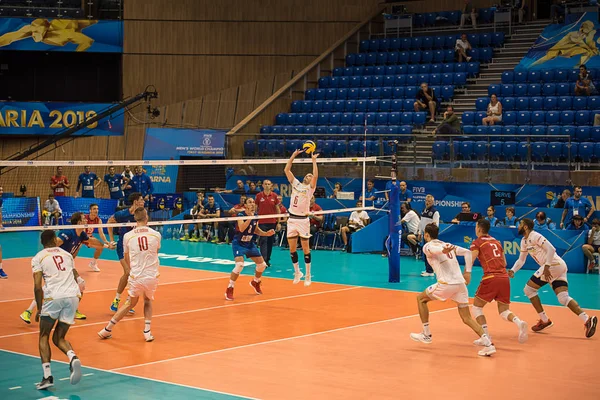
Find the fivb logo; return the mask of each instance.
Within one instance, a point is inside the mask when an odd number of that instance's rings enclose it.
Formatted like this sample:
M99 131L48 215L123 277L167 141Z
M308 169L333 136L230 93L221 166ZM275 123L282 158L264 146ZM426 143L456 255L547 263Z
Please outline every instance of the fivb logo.
M426 192L426 191L425 187L419 186L421 187L413 187L412 190L413 194L425 194Z

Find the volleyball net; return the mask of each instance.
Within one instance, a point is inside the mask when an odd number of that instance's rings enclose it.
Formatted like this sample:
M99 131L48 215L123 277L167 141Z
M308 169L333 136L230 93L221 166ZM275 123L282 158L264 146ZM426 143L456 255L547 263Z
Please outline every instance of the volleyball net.
M148 225L162 232L164 239L180 239L186 236L219 241L230 239L236 220L257 219L270 223L280 222L284 225L290 203L291 186L283 170L288 159L205 160L69 160L1 161L0 185L4 190L2 212L3 225L0 232L20 232L85 228L90 232L99 228L107 234L109 229L135 225L135 223L108 223L109 218L117 211L129 207L128 195L135 192L143 193L150 220ZM317 158L319 177L315 192L316 207L310 213L316 232L338 232L342 224L346 224L351 213L366 211L372 221L386 214L382 209L386 205L385 190L377 190L369 180L383 174L389 174L389 167L382 166L377 157L357 157L353 158ZM241 196L254 197L266 190L276 194L281 205L280 213L264 213L254 216L237 216L243 209ZM293 161L292 172L301 182L305 175L312 172L312 159L305 155L301 155ZM96 205L101 224L93 224L85 219L75 226L70 221L75 213L88 214ZM364 198L369 199L361 204L357 202Z

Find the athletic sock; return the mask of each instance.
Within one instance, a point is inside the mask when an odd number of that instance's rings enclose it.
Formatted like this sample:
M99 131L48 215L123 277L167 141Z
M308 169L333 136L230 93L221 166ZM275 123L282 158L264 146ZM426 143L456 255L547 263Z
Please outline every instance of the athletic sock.
M144 333L146 333L150 332L151 328L151 320L145 320L145 324Z
M43 363L42 366L43 368L44 378L48 378L48 377L52 376L50 363Z
M300 263L295 262L297 263L293 263L294 270L296 274L299 274L300 273L299 264Z
M543 312L538 313L541 319L544 323L548 322L549 320L545 312L546 311L541 311Z
M485 346L489 346L492 345L491 339L490 339L488 335L484 333L481 337L482 340L483 338L483 342Z
M67 355L69 359L70 363L75 356L76 356L75 352L73 350L69 350L67 353Z
M582 313L578 315L579 318L585 323L586 323L589 317L586 312L582 312Z
M115 299L120 300L121 294L120 293L116 293Z
M485 335L488 335L489 336L488 328L487 324L482 324L484 325L481 325L483 330L484 330Z
M311 277L311 263L306 263L305 266L306 275L307 277Z
M111 319L105 328L106 330L110 332L112 329L117 323L117 321L115 321L112 319Z
M520 325L522 321L516 316L515 315L512 321L514 323L518 326L520 327Z
M229 282L228 288L229 287L233 288L235 285L235 281L231 280Z
M430 328L429 327L429 323L423 323L423 331L424 335L429 336L431 336Z
M35 308L37 304L35 300L34 299L28 308L27 311L30 313L32 313L33 309Z
M254 282L260 282L260 278L259 278L255 276L254 279L253 277Z

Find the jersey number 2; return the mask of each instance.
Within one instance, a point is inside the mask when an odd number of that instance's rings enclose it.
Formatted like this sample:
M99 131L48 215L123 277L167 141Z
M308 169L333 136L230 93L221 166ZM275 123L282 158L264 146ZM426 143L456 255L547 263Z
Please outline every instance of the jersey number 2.
M63 260L62 256L53 256L53 260L55 264L55 265L59 271L63 271L67 270L62 266L64 260Z
M500 251L497 244L493 243L491 243L491 245L493 249L493 255L498 258L502 257L502 253Z
M138 238L138 244L140 251L148 250L148 240L146 236L141 236L139 237Z

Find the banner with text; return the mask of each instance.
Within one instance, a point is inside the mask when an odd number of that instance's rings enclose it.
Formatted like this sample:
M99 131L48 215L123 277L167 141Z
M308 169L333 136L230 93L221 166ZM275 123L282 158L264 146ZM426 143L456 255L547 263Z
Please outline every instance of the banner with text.
M74 103L52 102L0 102L0 135L54 135L96 116L96 115L114 105L110 103ZM124 129L124 118L122 114L107 117L90 125L75 134L79 136L106 136L123 135Z
M123 21L94 20L54 19L40 18L36 19L30 18L0 18L0 50L47 51L80 52L100 52L123 53Z
M5 227L32 226L36 226L40 225L40 219L39 198L19 197L11 197L9 198L4 198L2 206L2 225Z

